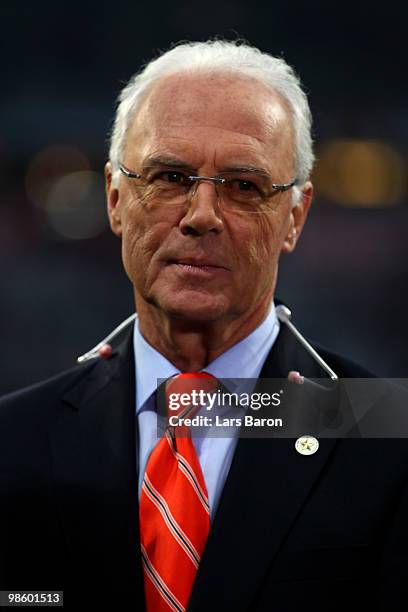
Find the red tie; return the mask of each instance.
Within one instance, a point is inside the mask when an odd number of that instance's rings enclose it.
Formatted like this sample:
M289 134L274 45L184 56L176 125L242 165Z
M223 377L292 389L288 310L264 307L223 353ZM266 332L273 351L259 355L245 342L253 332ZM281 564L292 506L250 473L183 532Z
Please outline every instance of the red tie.
M153 450L148 461L143 482L140 504L140 525L142 558L144 570L146 608L147 612L158 612L172 610L179 612L186 610L198 568L208 536L210 525L210 511L206 486L194 445L186 427L167 428L164 436ZM214 392L218 385L217 380L210 374L204 372L177 375L168 381L166 387L167 405L170 394L197 391Z

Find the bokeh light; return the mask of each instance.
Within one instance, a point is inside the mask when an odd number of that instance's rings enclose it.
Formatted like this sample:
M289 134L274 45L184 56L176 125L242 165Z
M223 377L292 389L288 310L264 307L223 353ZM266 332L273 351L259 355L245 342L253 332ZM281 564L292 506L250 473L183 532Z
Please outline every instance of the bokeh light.
M74 172L90 170L90 164L88 159L78 148L67 145L59 144L47 148L39 152L32 160L27 171L25 183L27 195L34 204L40 208L44 208L47 206L48 196L54 185L60 178Z
M405 193L405 177L403 160L397 151L385 142L374 140L333 140L326 143L319 148L317 155L318 159L313 177L317 193L338 204L346 206L365 207L374 207L378 208L391 206L400 203Z
M80 240L92 238L103 232L107 226L107 215L105 206L104 187L103 177L98 173L91 171L80 171L63 176L55 181L48 195L46 207L46 216L49 225L59 237L70 240Z

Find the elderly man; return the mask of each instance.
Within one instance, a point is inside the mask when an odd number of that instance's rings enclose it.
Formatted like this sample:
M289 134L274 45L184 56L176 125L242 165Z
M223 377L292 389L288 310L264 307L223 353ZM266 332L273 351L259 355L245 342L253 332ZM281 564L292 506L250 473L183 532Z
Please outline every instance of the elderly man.
M354 603L376 611L402 609L403 591L408 575L406 512L407 447L404 440L321 440L319 450L310 456L296 451L293 438L202 437L156 438L157 379L183 380L179 373L199 373L210 387L215 378L287 378L289 370L311 377L323 376L321 366L277 319L274 298L280 253L292 253L301 234L314 191L309 177L313 162L310 110L297 78L287 63L246 45L217 41L178 45L146 66L122 91L111 139L110 159L105 168L109 220L113 232L121 238L124 267L134 289L137 318L132 330L118 349L42 384L5 397L0 405L1 441L1 533L0 586L4 589L64 589L65 605L75 610L83 602L109 603L122 610L260 610L293 611L305 606L315 610L339 610ZM320 353L340 377L363 377L367 373L349 362L325 351Z

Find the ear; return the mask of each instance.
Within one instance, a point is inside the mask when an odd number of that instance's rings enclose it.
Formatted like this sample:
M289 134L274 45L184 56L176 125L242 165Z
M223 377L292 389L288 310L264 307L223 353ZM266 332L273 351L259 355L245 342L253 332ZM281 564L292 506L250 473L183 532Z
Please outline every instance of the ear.
M301 234L309 211L313 196L313 184L309 181L303 185L300 198L297 204L293 206L290 215L288 231L282 247L281 252L286 253L290 253L294 251L298 240Z
M119 202L119 189L112 185L112 164L108 161L105 165L104 171L105 177L105 186L107 201L107 210L111 229L114 234L118 236L122 236L122 231L121 208Z

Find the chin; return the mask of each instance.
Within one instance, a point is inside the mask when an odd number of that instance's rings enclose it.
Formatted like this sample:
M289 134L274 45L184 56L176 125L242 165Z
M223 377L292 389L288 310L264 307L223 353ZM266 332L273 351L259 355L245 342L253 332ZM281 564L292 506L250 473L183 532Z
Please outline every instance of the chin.
M191 322L195 321L200 322L212 322L227 316L229 309L229 301L223 296L218 297L212 296L204 296L199 292L188 292L195 294L188 296L173 296L169 299L153 300L155 306L169 317L183 319Z

